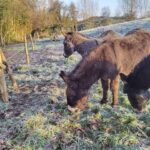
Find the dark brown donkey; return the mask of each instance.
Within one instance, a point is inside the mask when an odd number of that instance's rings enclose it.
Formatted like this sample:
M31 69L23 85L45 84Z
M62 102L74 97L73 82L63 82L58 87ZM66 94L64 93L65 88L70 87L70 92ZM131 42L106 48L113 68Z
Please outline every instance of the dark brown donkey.
M122 74L128 75L131 71L143 58L149 54L150 54L150 32L143 29L136 29L124 37L117 39L113 39L104 41L101 45L89 52L80 62L71 73L67 74L66 73L62 71L60 75L67 84L67 91L66 89L67 101L68 105L75 108L83 109L86 107L88 92L92 84L93 84L100 78L104 80L106 80L110 79L111 81L111 88L113 97L112 98L112 104L113 106L118 105L118 100L119 78L119 73L124 73Z
M111 30L110 30L103 32L97 39L93 39L85 36L77 32L69 32L63 35L65 36L64 43L64 57L68 57L74 53L76 51L83 57L92 49L93 49L100 45L104 40L108 40L112 38L117 38L121 37L115 32ZM101 103L102 104L107 102L107 95L109 87L109 82L110 81L101 79L102 86L103 90L103 94L102 98Z
M150 55L144 59L134 68L133 72L132 72L127 76L123 74L119 74L121 75L121 78L124 82L124 93L127 93L129 100L132 106L140 111L145 107L149 94L146 93L148 89L149 87L150 89Z
M96 48L101 43L105 40L109 40L111 38L117 38L121 37L115 32L111 30L109 30L104 32L98 37L96 38L98 39L91 38L84 35L80 33L76 32L72 32L64 33L64 43L63 41L64 45L64 57L68 58L70 56L76 51L77 52L83 57L92 49Z

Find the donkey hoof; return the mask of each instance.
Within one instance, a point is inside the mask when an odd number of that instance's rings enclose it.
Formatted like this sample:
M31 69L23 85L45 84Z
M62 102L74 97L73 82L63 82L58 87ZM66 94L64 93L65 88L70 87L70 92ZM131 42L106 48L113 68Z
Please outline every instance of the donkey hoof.
M118 107L118 104L112 104L112 108L115 109L119 108Z
M100 104L106 104L108 101L106 99L102 99L100 102Z

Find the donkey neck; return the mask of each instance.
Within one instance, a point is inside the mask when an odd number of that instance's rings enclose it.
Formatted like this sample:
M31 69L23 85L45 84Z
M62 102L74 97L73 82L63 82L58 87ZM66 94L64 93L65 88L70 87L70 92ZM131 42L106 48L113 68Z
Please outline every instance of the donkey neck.
M89 39L85 41L76 45L75 47L75 51L76 51L82 56L86 55L90 50L96 48L99 44L97 40L93 39Z
M100 74L95 70L93 69L91 73L90 74L91 69L89 69L89 70L81 79L80 77L79 84L79 88L89 90L92 85L100 78Z
M94 61L90 62L86 64L84 63L86 63L84 59L84 61L82 60L76 68L72 72L70 75L71 77L72 75L78 85L79 88L82 89L88 90L92 85L93 84L101 77L100 73L102 69L101 64L98 63L100 62Z
M79 34L75 34L77 35L74 35L74 40L73 40L75 45L81 44L82 43L86 41L89 41L90 39Z
M80 62L72 72L71 71L70 77L72 76L75 81L79 83L77 83L79 87L79 88L83 89L87 89L88 90L92 85L93 84L100 78L104 79L105 80L110 79L114 79L118 73L119 67L117 64L115 54L114 56L111 60L107 59L111 57L109 57L109 52L111 55L111 51L106 51L106 45L104 44L105 45L100 45L102 46L91 51L84 57L82 59Z

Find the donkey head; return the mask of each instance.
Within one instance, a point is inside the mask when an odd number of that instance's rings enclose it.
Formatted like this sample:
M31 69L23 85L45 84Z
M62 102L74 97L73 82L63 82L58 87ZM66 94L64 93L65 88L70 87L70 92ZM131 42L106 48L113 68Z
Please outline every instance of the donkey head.
M72 32L67 32L69 33L64 34L64 38L65 37L63 42L64 46L64 55L63 53L64 57L68 58L71 54L72 56L72 54L75 50L75 46L74 35L76 33Z
M127 93L128 97L129 100L131 104L134 108L140 110L138 111L142 111L143 108L145 108L147 100L146 99L143 95L144 95L144 91L137 89L133 88L131 85L130 81L129 76L127 76L121 73L121 75L120 73L121 79L124 83L124 93Z
M88 91L86 89L82 89L79 85L79 82L75 79L73 79L63 71L61 71L60 74L60 76L64 81L67 85L66 93L67 99L67 103L69 107L76 108L81 110L85 108L87 105L87 99Z

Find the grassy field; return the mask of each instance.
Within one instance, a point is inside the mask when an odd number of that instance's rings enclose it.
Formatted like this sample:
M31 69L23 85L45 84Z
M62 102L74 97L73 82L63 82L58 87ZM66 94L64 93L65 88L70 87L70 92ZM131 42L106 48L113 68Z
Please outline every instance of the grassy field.
M120 85L119 100L120 104L117 109L113 109L110 105L111 101L107 104L102 106L99 103L102 96L102 89L100 83L93 85L90 91L88 105L87 109L79 113L71 113L67 110L65 92L65 84L59 76L60 70L64 70L71 71L80 59L80 55L76 54L67 59L63 58L62 53L63 48L61 42L56 42L55 44L47 48L37 51L31 52L31 65L29 66L23 64L23 60L18 63L17 57L9 62L13 65L17 63L17 66L15 65L15 72L14 72L20 87L20 93L16 93L12 91L12 88L9 80L7 79L10 98L10 104L5 104L0 101L0 149L9 150L150 150L150 101L148 104L144 113L136 113L129 103L126 95L122 93L122 82ZM111 96L109 92L109 99L111 100Z

